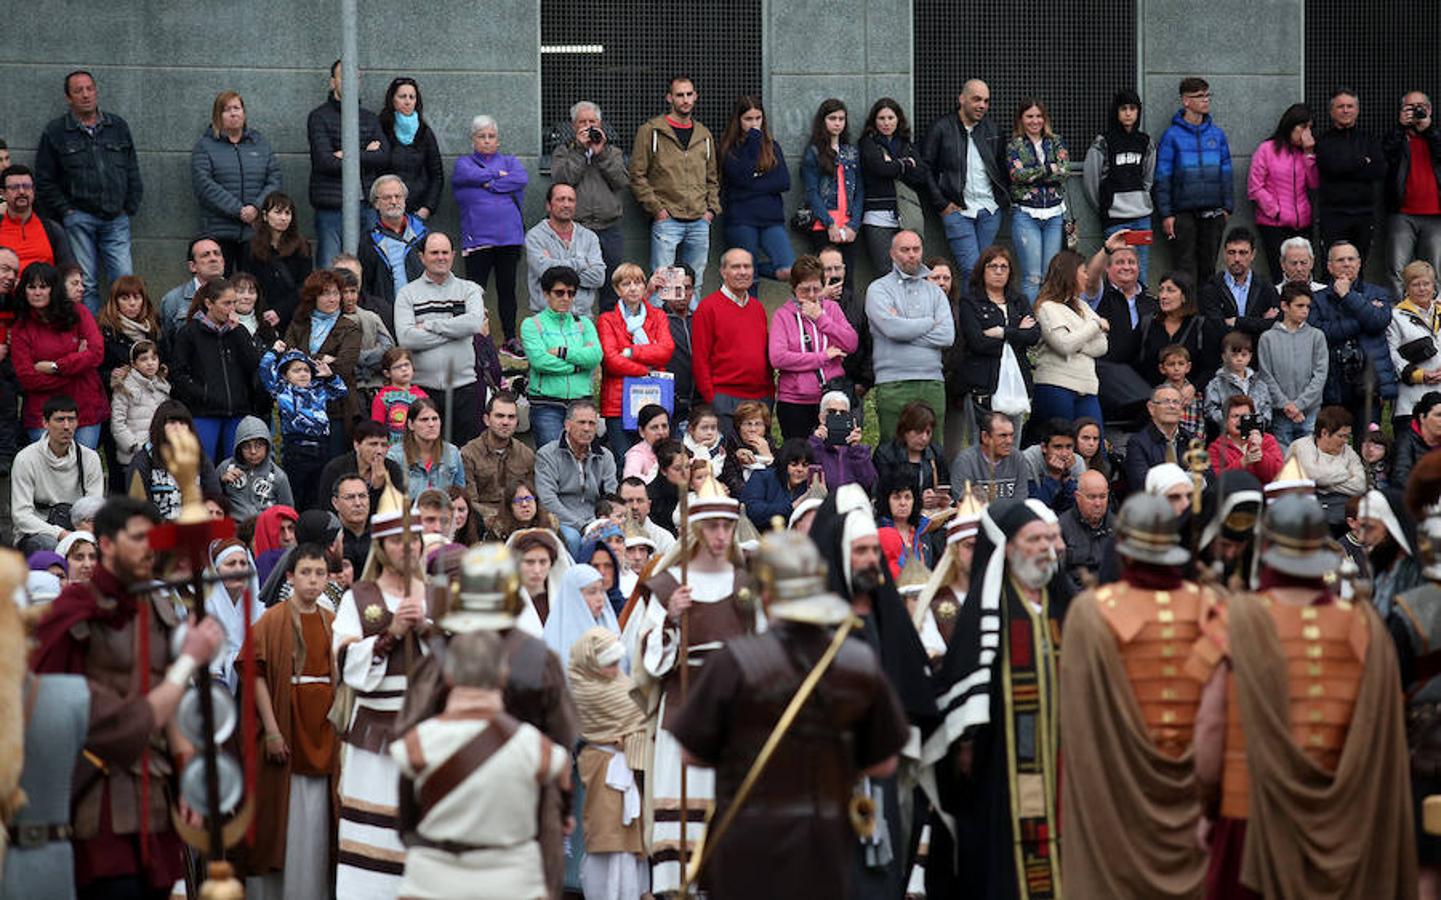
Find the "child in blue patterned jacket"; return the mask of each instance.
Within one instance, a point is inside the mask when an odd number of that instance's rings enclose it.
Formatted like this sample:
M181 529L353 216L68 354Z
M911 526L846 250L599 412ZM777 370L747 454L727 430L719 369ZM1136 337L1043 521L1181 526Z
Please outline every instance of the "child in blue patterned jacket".
M327 411L327 403L346 397L348 389L341 377L332 372L326 360L313 360L300 349L287 349L285 342L277 341L273 348L265 353L260 362L260 379L266 390L275 398L280 418L282 440L281 463L290 481L298 510L312 506L314 487L328 458L327 451L331 425Z

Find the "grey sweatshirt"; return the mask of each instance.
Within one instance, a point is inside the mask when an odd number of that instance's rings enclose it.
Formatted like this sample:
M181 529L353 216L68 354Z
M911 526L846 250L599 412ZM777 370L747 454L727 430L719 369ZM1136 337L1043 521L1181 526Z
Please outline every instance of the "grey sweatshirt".
M873 281L867 289L865 308L872 335L874 376L877 384L911 380L943 381L943 353L955 343L955 327L948 300L939 287L925 279L930 271L922 265L916 275L905 275L895 266L890 273Z
M425 387L445 388L448 374L453 375L453 387L467 386L476 382L474 338L485 327L486 315L481 288L473 282L458 278L451 272L444 283L438 284L426 274L402 287L397 294L394 309L397 345L413 351L414 382Z
M1293 333L1279 321L1260 336L1257 357L1259 371L1271 394L1272 409L1279 410L1288 403L1294 403L1304 415L1319 408L1328 373L1329 357L1325 334L1306 322Z
M526 233L525 240L528 291L530 308L537 312L547 307L540 285L541 276L547 269L557 266L569 266L577 272L580 283L572 309L573 314L584 316L592 315L595 311L596 294L606 281L606 267L598 237L594 232L578 223L574 224L570 244L566 244L553 229L548 219L543 219Z
M36 507L46 508L63 503L72 504L83 496L103 498L105 493L104 476L101 460L97 453L73 441L65 457L58 457L51 451L48 438L42 434L40 439L22 448L13 459L11 479L11 508L16 538L28 535L45 535L59 540L60 527L45 522L45 514ZM83 456L83 491L81 473L77 468L78 461Z
M951 463L950 472L952 492L959 493L967 482L989 499L1018 498L1025 499L1027 495L1027 466L1021 453L1013 452L1000 460L993 466L982 454L980 445L976 444L960 452Z
M245 416L236 428L232 457L223 460L215 470L231 508L231 516L238 521L248 520L273 505L295 506L288 475L275 463L269 427L259 417ZM256 439L263 440L267 446L266 456L255 468L249 468L239 456L238 449L245 442ZM226 481L225 476L232 467L241 471L241 479L233 484ZM330 502L327 496L321 500L322 508Z

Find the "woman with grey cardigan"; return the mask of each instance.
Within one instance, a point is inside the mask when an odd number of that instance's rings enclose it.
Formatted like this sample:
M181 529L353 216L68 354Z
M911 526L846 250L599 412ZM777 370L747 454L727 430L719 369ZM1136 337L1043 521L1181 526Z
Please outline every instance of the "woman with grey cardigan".
M277 158L268 140L259 133L247 128L244 101L236 91L226 90L217 95L213 105L211 123L192 148L191 159L192 186L201 210L201 233L211 236L220 244L226 262L225 275L230 275L234 270L244 242L252 233L251 225L260 215L259 208L266 195L282 187L282 178Z

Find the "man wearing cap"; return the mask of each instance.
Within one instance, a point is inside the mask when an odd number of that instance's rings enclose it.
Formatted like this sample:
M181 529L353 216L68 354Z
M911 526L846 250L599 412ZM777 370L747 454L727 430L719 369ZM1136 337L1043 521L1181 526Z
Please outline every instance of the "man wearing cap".
M704 766L686 766L685 859L681 853L681 789L682 751L672 731L682 706L681 669L689 666L690 690L714 653L732 639L755 631L755 611L748 600L752 583L734 538L740 510L738 500L704 488L714 486L713 480L689 501L690 533L656 563L653 576L644 583L650 594L639 628L636 665L631 668L638 687L658 693L657 720L650 793L652 830L648 844L652 867L652 891L656 894L679 889L680 865L689 865L705 832L701 811L715 800L715 771ZM692 554L683 584L679 553ZM682 647L682 631L688 642Z
M1284 496L1265 507L1260 536L1260 592L1230 597L1224 629L1209 624L1188 665L1194 674L1211 669L1197 714L1195 733L1195 771L1203 787L1220 793L1219 817L1210 830L1211 857L1207 874L1207 896L1327 897L1351 898L1415 896L1417 875L1404 722L1395 651L1382 619L1367 603L1352 604L1335 597L1325 579L1341 563L1320 504L1314 497Z
M1182 665L1218 599L1211 591L1182 580L1182 566L1191 556L1182 545L1177 520L1164 498L1136 493L1123 504L1117 524L1116 552L1121 558L1121 581L1079 594L1068 607L1059 681L1061 744L1065 749L1067 771L1062 802L1063 883L1068 894L1083 897L1199 897L1204 886L1206 858L1194 835L1202 811L1191 756L1193 728L1202 685Z
M427 654L416 659L393 732L399 736L447 708L450 686L443 675L448 649L455 636L490 631L500 639L508 670L503 689L504 709L509 715L538 729L558 748L574 747L577 734L575 711L566 688L564 666L542 641L515 626L523 607L517 559L504 544L486 543L469 549L460 559L455 605L446 611L426 637ZM547 897L560 898L565 874L564 834L570 802L569 789L550 782L542 792L538 838ZM415 793L408 789L402 791L398 825L404 841L412 845L425 839L416 832L425 811L414 803Z
M991 503L981 516L968 595L958 614L952 641L935 683L943 722L923 744L922 764L934 763L936 779L926 886L928 896L1059 898L1061 881L1058 835L1058 739L1057 661L1060 627L1050 588L1059 566L1053 529L1028 502L1005 500Z
M814 702L805 702L726 832L711 837L700 885L714 898L850 897L850 854L855 835L849 817L853 786L860 776L884 777L893 773L908 731L898 699L883 674L877 656L861 639L847 637L815 686ZM850 606L826 587L826 564L809 538L792 532L771 532L763 536L755 565L768 625L766 633L735 638L712 655L676 722L674 733L688 760L714 767L716 774L716 824L736 802L737 791L806 676L815 669L835 637L834 629L850 618Z
M354 706L342 738L339 787L340 819L336 895L348 897L393 896L399 887L404 849L397 834L399 768L387 752L390 742L401 734L394 724L408 686L407 669L423 652L417 635L426 625L425 587L418 558L421 527L418 515L406 515L402 505L410 502L392 487L382 497L380 507L371 519L372 549L364 571L342 597L333 625L332 642L340 681L354 692Z

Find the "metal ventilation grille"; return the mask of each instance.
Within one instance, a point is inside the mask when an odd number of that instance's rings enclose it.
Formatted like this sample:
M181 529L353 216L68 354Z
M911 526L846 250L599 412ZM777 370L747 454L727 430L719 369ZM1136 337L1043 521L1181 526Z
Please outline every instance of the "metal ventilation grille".
M757 0L718 3L713 0L545 0L541 5L541 66L542 150L546 162L555 146L570 137L569 110L578 99L592 100L601 107L606 127L618 146L628 153L637 128L646 120L665 111L664 97L670 77L684 74L694 79L699 96L696 117L719 138L738 95L762 93L762 4Z
M1441 54L1436 53L1436 35L1441 32L1441 4L1431 2L1410 4L1341 2L1337 0L1307 0L1305 7L1305 69L1306 101L1315 117L1317 132L1329 127L1329 94L1341 85L1355 91L1361 102L1359 127L1380 133L1397 124L1401 98L1407 90L1424 90L1435 104L1441 76Z
M921 134L939 117L954 112L961 86L971 77L983 78L991 89L990 115L1003 135L1009 136L1020 99L1029 95L1045 102L1057 134L1065 141L1077 166L1094 136L1103 130L1113 92L1137 86L1137 3L1096 0L1055 0L1039 3L1010 0L973 0L961 5L952 0L913 0L915 106L913 121Z

